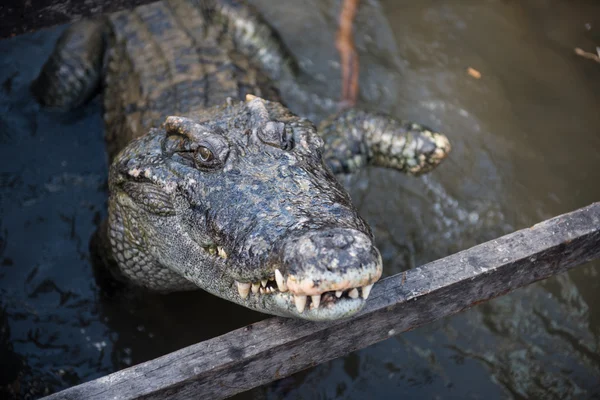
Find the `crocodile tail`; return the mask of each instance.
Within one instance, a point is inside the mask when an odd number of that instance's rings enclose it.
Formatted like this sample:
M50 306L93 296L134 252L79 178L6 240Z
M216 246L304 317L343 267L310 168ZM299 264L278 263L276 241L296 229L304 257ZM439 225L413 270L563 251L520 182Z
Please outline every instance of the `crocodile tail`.
M264 71L271 80L276 81L295 79L299 69L298 66L276 31L271 27L254 6L243 0L200 0L200 7L207 18L219 20L224 27L232 37L238 51L249 58Z
M106 37L107 25L101 19L80 21L73 24L62 33L50 57L43 66L39 75L31 85L31 91L39 103L47 107L63 110L73 109L91 99L97 92L101 79Z

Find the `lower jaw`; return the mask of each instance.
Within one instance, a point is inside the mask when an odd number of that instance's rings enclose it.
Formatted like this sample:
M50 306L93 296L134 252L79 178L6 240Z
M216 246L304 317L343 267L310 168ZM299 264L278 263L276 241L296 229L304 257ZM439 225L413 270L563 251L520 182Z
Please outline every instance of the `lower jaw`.
M367 302L363 297L351 298L345 295L330 302L324 301L318 307L314 307L310 300L301 312L296 305L294 295L290 292L275 292L267 294L251 293L245 298L240 297L234 280L230 285L218 288L213 287L204 289L217 296L250 309L264 313L283 317L308 320L313 321L329 321L342 319L351 317L361 310Z
M341 291L328 291L316 296L298 296L287 290L283 292L279 291L274 279L262 281L254 286L247 285L244 292L240 291L240 283L234 280L228 285L204 289L218 296L246 307L260 312L284 317L316 321L330 321L348 318L354 315L364 307L371 288L373 284L358 289L354 288ZM299 304L298 297L305 299ZM197 285L201 287L206 285Z
M365 299L359 298L354 299L346 297L336 299L330 303L322 304L317 308L309 305L300 313L295 304L293 296L288 293L274 293L262 299L262 304L269 310L261 310L267 312L281 316L296 318L314 321L328 321L348 318L354 315L363 308L366 303Z

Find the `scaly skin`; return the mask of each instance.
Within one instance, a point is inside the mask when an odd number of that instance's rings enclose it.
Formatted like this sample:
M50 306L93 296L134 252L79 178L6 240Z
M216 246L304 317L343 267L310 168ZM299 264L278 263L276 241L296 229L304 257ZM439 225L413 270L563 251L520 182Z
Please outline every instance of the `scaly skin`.
M130 12L118 12L100 20L78 23L65 32L32 88L41 104L65 110L82 104L98 87L103 88L107 146L111 164L109 176L109 217L98 233L99 253L115 274L137 285L164 292L202 288L218 296L265 313L315 320L328 320L350 316L362 308L375 281L382 275L381 259L370 230L332 173L350 173L369 164L415 174L429 171L445 157L450 149L447 137L416 124L400 122L386 116L352 109L321 123L322 140L312 122L296 116L279 103L278 90L302 94L294 80L296 65L271 29L250 6L231 0L197 2L172 0L139 7Z
M326 146L325 158L334 173L352 173L368 165L390 168L412 175L418 175L429 172L439 164L447 155L451 149L448 139L443 135L432 131L428 128L415 123L404 121L399 121L382 114L370 113L354 109L350 109L332 117L320 124L319 131L325 138Z

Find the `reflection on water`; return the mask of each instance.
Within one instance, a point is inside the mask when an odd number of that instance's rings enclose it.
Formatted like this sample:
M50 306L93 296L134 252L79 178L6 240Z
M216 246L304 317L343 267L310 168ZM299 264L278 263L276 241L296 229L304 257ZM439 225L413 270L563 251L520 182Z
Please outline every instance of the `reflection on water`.
M408 2L363 0L358 16L356 40L361 56L361 105L427 124L448 134L453 142L453 155L436 173L414 179L383 170L369 170L344 180L362 213L374 228L388 276L600 199L600 78L600 64L573 55L574 46L591 51L600 43L600 4L584 1L537 0L435 1ZM106 212L106 169L98 101L74 113L58 114L39 111L26 90L52 46L60 29L0 41L0 210L0 387L16 378L6 371L17 365L22 393L36 397L135 364L263 318L258 314L199 292L161 296L124 290L94 275L89 262L88 239ZM460 314L404 334L238 397L242 398L278 398L287 393L291 398L396 398L403 395L412 398L588 398L600 395L600 281L597 262L523 289ZM300 60L310 90L320 96L336 97L340 90L334 41L339 1L256 2ZM321 119L328 111L310 102L302 103L287 97L295 111ZM467 66L482 73L480 80L466 74Z

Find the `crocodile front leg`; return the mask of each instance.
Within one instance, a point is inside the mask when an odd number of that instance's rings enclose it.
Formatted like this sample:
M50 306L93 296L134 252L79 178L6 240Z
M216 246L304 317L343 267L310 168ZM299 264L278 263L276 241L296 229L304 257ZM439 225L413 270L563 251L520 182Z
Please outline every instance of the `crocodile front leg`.
M324 158L334 173L354 173L359 169L369 165L395 169L413 175L417 175L428 172L438 165L448 154L451 149L450 143L446 136L421 125L410 122L396 120L386 115L366 112L355 109L349 109L338 114L320 124L319 131L323 137L325 142Z

